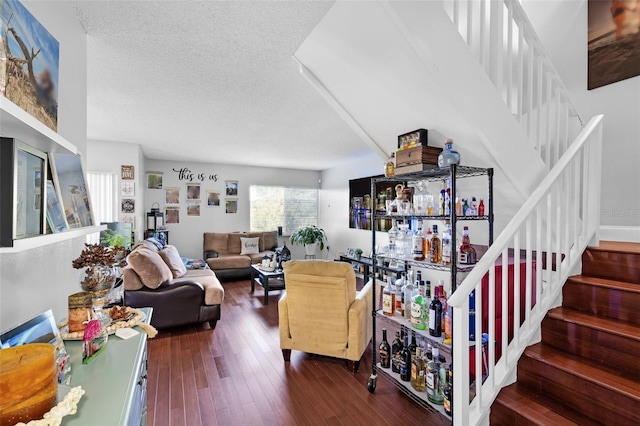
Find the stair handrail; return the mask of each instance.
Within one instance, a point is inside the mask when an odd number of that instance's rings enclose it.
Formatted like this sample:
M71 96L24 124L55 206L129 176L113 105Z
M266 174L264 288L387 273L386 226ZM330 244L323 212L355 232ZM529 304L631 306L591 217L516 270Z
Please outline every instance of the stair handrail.
M473 425L487 422L491 404L502 387L512 381L519 358L537 331L546 312L556 303L566 279L579 264L581 255L588 244L597 244L600 214L600 189L602 130L603 115L598 115L591 119L490 247L449 298L447 302L453 309L454 332L453 339L454 402L453 420L456 425ZM524 294L521 298L522 278L520 268L513 268L513 281L521 284L513 286L513 305L513 338L509 340L508 321L502 321L501 340L497 342L495 325L496 309L496 261L501 260L503 265L508 264L510 251L520 254L518 264L525 259ZM475 291L475 336L482 336L482 314L483 280L486 276L488 283L488 341L495 344L483 344L481 337L473 343L469 340L469 296ZM471 366L467 349L474 348L474 372L482 371L483 380L475 380L475 397L470 401ZM508 268L502 268L502 294L508 294ZM500 313L507 312L508 297L503 297ZM496 363L496 343L501 346L501 359ZM520 238L524 234L524 257L522 256ZM524 300L525 306L521 314L520 307Z
M470 48L501 95L503 100L520 124L532 145L550 170L578 133L584 124L571 99L567 89L522 6L518 0L443 0L443 7L461 36ZM579 122L573 123L574 116Z

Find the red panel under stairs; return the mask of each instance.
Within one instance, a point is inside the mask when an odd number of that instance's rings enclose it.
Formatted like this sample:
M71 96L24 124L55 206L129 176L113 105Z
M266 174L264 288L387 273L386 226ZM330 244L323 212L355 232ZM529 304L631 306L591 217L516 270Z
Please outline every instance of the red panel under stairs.
M563 289L563 306L549 311L542 325L542 342L526 349L518 365L518 382L502 390L491 409L491 425L600 425L640 425L640 244L603 242L599 247L587 249L583 255L583 274L569 279Z

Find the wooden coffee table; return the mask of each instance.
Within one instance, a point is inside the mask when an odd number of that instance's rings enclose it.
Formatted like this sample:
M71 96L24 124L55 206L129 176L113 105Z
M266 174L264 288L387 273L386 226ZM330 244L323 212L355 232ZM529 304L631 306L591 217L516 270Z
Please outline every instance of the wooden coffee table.
M264 288L264 305L268 305L268 294L270 290L281 290L285 289L284 275L283 271L275 271L271 272L262 270L258 267L258 263L251 266L252 268L251 287L251 293L255 292L255 285L256 283Z

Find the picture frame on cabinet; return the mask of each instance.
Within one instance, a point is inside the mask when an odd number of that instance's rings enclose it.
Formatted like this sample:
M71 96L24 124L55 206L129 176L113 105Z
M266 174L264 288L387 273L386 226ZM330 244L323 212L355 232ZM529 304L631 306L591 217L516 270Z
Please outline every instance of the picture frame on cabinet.
M93 210L84 168L81 156L76 154L56 153L49 153L49 159L54 185L57 189L59 198L63 208L68 226L72 229L90 226L94 226Z

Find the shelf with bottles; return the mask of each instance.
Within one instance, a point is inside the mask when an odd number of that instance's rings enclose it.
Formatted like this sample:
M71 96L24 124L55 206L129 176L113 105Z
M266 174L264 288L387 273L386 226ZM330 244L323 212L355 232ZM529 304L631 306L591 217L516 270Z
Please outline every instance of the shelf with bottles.
M375 219L378 220L392 219L399 220L405 220L410 221L414 220L433 221L445 221L451 219L451 215L437 215L439 216L431 215L418 215L414 214L406 215L396 215L376 214ZM476 215L472 216L456 215L456 221L485 221L490 219L489 215L478 216Z
M377 254L377 258L382 258L386 261L396 262L396 263L414 267L434 270L445 271L451 271L451 264L433 263L425 261L416 260L409 258L402 257ZM456 266L456 270L459 272L470 272L476 264L459 264L459 262Z
M427 393L423 391L418 391L412 387L410 382L401 381L400 374L393 372L391 368L384 368L377 362L377 372L382 373L383 377L386 376L392 384L393 384L406 395L415 402L427 410L433 413L435 412L439 413L449 420L452 420L451 416L447 415L444 410L444 406L432 403L428 399Z
M390 316L383 314L382 310L377 310L377 317L390 325L402 328L407 332L414 331L421 339L426 341L433 346L437 346L445 353L450 354L452 345L443 343L445 339L444 334L439 337L431 336L428 329L418 329L414 327L410 320L407 319L398 315Z

